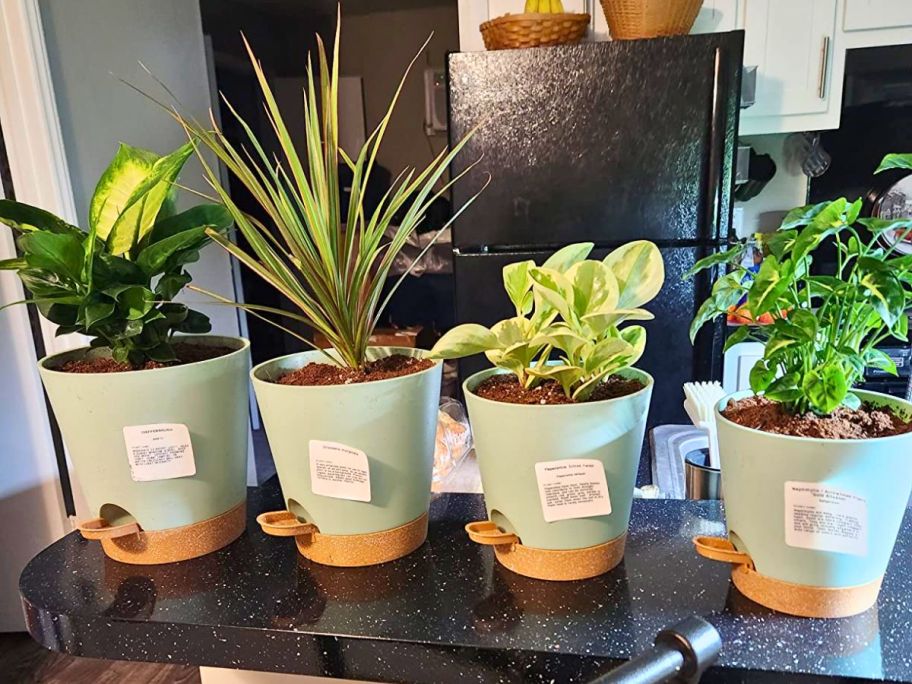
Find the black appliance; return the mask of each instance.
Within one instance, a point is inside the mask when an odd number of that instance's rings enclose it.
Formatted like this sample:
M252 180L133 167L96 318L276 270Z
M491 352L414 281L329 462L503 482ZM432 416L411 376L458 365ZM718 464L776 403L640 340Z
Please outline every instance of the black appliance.
M743 41L742 31L646 40L591 43L547 48L452 54L448 56L449 131L452 143L481 123L451 171L459 173L475 160L482 159L452 191L458 207L492 177L489 186L456 222L453 231L457 322L495 323L513 311L502 288L501 271L506 263L531 258L540 263L556 248L573 242L594 241L593 257L601 257L616 246L635 239L651 239L662 249L666 271L665 286L649 307L657 317L646 325L649 341L639 365L656 379L648 425L689 422L682 409L684 381L721 378L723 326L706 327L692 348L688 335L689 321L709 291L712 273L684 281L681 276L698 260L722 246L729 239ZM483 356L461 361L462 378L488 365ZM640 482L648 481L648 464L641 463Z
M864 201L861 215L887 218L912 216L912 174L904 170L893 170L875 175L872 173L886 153L912 150L912 54L912 44L847 50L846 54L845 77L840 125L838 129L821 132L820 144L831 157L831 164L823 174L810 180L808 202L815 203L845 197L851 200L861 197ZM893 376L876 369L867 369L861 388L903 397L908 393L912 363L912 351L907 343L891 339L877 346L895 361L899 376ZM836 251L833 243L820 247L812 268L816 273L832 274L836 268ZM899 253L912 253L912 243L904 243L895 247Z

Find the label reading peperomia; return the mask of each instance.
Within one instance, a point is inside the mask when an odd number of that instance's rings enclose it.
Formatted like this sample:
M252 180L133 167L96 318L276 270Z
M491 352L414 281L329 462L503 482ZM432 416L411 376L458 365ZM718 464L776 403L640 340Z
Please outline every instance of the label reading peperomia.
M593 459L566 459L535 463L535 470L539 491L543 516L546 522L606 515L611 513L611 504L604 467L600 461Z

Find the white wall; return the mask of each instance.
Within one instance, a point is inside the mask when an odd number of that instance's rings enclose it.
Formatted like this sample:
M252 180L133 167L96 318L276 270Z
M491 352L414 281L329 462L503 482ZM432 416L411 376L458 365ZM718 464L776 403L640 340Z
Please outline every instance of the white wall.
M0 405L3 411L0 426L0 544L4 552L0 565L0 632L24 630L23 616L17 589L19 576L26 563L50 542L66 533L69 529L61 497L55 458L42 391L36 368L36 360L27 311L23 305L0 311ZM15 272L0 271L0 306L22 300L25 294ZM8 230L0 229L0 259L15 257L12 234Z
M119 140L163 154L186 142L184 132L169 116L118 80L123 79L160 98L167 97L139 66L140 60L177 95L185 113L207 120L210 98L199 5L192 0L39 0L54 88L80 223L86 225L87 208L96 182L114 153ZM218 246L211 245L203 251L201 260L188 268L197 285L233 298L234 294L229 258ZM211 317L215 333L238 335L237 313L233 308L214 304L194 294L184 294L184 301L205 302L197 307ZM189 161L180 181L185 185L209 193L196 159ZM200 201L185 191L180 197L183 207Z

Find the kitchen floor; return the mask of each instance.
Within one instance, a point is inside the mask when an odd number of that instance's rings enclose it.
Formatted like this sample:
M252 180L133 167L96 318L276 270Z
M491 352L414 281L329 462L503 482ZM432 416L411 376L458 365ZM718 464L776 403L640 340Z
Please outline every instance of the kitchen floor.
M125 682L132 684L200 684L199 668L193 666L169 665L102 660L69 656L46 650L24 633L0 633L0 684L114 684Z

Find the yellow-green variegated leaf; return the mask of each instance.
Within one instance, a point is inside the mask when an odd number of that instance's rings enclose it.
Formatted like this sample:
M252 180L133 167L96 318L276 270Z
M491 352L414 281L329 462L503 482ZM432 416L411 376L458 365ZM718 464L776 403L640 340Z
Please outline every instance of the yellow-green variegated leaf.
M107 238L108 251L116 255L128 252L153 228L158 215L186 161L193 152L193 143L187 143L170 154L157 160L147 175L133 190L123 210L115 221Z
M594 244L590 242L578 243L565 246L550 256L542 266L542 268L554 270L564 274L570 267L586 258L592 250Z
M499 347L506 348L519 343L524 343L528 341L530 324L529 321L521 316L518 316L513 318L500 321L491 328L491 332L495 335Z
M550 345L557 349L562 351L569 356L575 356L581 347L587 343L587 339L575 333L565 326L551 326L540 334L534 337L529 344L534 347L541 347L545 345Z
M654 316L651 312L640 308L633 309L616 309L608 313L600 313L588 314L582 318L582 322L589 326L596 333L608 330L610 327L618 325L625 321L632 320L653 320Z
M645 349L646 341L646 331L642 326L636 325L626 327L620 331L621 338L631 346L633 353L626 365L633 365L638 361Z
M629 343L622 338L611 337L596 343L586 356L584 363L587 373L595 373L603 371L610 363L613 371L625 365L629 365L629 357L633 355L634 351Z
M548 379L553 380L559 383L567 396L571 396L571 388L582 379L584 375L583 369L578 367L565 364L551 364L530 368L526 371L531 375L544 379Z
M451 329L440 338L430 352L429 357L437 359L456 359L498 348L497 338L492 331L478 324L464 324Z
M543 267L530 270L530 276L534 283L534 291L549 305L558 311L566 322L572 319L574 296L573 286L570 280L562 273L553 269Z
M521 316L530 313L532 306L532 298L529 294L533 284L528 271L536 266L533 260L528 260L509 264L503 268L503 281L505 289L516 310L517 316Z
M622 308L637 308L650 301L659 293L664 281L664 265L660 251L652 242L642 240L628 243L611 252L603 261L612 271L618 281L619 291L618 306Z
M566 277L572 282L574 293L573 309L579 318L589 313L593 313L614 310L617 306L619 295L619 285L611 269L602 262L591 260L575 263L566 273Z
M90 203L89 212L89 226L96 231L97 238L106 240L116 221L128 204L133 192L152 170L154 163L161 157L153 152L121 143L112 161L99 179Z

